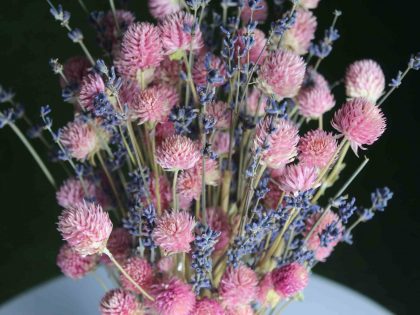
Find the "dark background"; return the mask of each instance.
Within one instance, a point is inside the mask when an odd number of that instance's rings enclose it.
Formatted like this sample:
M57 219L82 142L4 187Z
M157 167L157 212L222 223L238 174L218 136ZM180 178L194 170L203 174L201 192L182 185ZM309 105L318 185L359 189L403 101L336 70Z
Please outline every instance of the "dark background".
M328 263L317 266L316 271L369 296L398 314L411 314L416 313L420 291L420 217L418 204L420 200L419 177L419 139L420 73L412 72L403 85L382 107L388 119L388 130L381 140L366 152L372 161L351 187L351 192L358 198L359 204L369 205L369 194L374 188L388 185L396 194L385 214L380 214L371 222L356 229L354 246L340 245ZM32 286L59 274L55 261L56 252L61 242L55 224L59 212L53 191L23 146L7 127L0 131L0 302ZM17 99L25 104L28 114L36 119L41 105L51 104L57 127L71 117L71 107L61 101L57 79L49 70L48 63L49 57L59 57L63 60L80 52L77 47L68 40L66 34L49 15L47 4L40 0L9 0L0 2L0 83L6 87L12 87L17 94ZM388 80L405 67L411 53L420 51L420 34L418 28L418 9L406 3L400 4L391 0L346 0L342 1L322 0L320 7L316 10L319 20L318 38L331 21L331 12L336 8L342 10L343 14L338 24L342 37L337 43L331 56L321 65L321 70L331 82L342 78L346 66L354 60L367 57L375 59L382 65ZM64 7L73 13L71 25L80 27L84 31L88 46L93 47L94 35L76 1L62 0ZM145 6L147 0L137 0L130 4L139 20L148 18ZM106 8L107 1L86 1L90 8ZM356 158L351 157L347 173L359 163ZM344 99L342 86L337 91L337 98L340 102ZM99 52L92 49L97 57ZM56 173L60 169L52 167Z

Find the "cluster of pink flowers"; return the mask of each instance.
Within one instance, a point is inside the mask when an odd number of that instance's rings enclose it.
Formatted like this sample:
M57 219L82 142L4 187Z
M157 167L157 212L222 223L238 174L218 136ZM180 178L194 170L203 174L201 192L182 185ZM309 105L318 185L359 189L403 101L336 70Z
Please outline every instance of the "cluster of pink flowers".
M74 106L74 118L56 132L47 106L41 110L42 120L56 146L51 155L73 173L56 191L57 202L63 210L58 219L58 230L65 242L57 255L57 265L66 276L78 280L103 265L109 269L119 287L106 293L100 303L100 312L105 315L235 315L262 314L297 299L308 284L313 266L326 260L341 241L350 240L353 228L378 211L383 211L392 194L387 188L376 191L368 214L358 218L355 201L343 195L366 162L343 184L341 178L346 156L373 145L386 130L386 120L380 106L394 89L385 92L385 77L379 65L371 60L358 60L342 71L344 87L332 87L319 70L339 36L335 28L338 12L320 47L313 43L318 21L311 10L318 6L319 0L294 1L268 33L263 31L271 5L265 0L222 2L222 16L209 14L208 1L148 0L148 7L156 22L137 22L133 13L115 8L96 19L97 38L112 63L94 60L78 31L69 32L70 38L82 47L87 57L72 57L62 66L56 59L51 62L54 72L59 75L65 100ZM54 18L69 29L68 15L53 9ZM336 183L342 185L335 197L328 199L323 196ZM420 56L410 59L409 70L420 68ZM43 171L48 175L47 167L36 158ZM232 11L237 19L227 18ZM0 111L0 125L5 121ZM340 107L337 100L346 99Z

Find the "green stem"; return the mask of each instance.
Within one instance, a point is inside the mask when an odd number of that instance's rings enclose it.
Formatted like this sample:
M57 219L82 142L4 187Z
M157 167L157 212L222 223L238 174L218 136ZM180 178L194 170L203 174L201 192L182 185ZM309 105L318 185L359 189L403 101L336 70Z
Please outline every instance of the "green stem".
M172 187L173 205L174 211L177 212L179 207L177 197L176 190L177 180L179 171L178 169L174 171L174 174Z

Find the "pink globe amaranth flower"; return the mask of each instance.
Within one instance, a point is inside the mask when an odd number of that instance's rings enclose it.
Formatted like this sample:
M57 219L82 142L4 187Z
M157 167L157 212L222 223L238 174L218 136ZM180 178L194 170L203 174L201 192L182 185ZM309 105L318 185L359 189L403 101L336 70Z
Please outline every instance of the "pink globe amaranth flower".
M315 37L315 33L317 26L317 22L316 18L311 11L309 11L302 9L298 9L296 12L296 21L294 25L288 30L284 34L282 38L282 47L289 49L300 55L303 55L307 53L309 48L312 41Z
M101 93L105 93L105 85L100 75L96 73L91 73L84 77L81 86L79 96L79 102L81 107L85 110L90 111L94 111L94 101L96 96Z
M258 81L258 87L267 95L272 95L274 94L277 99L291 98L297 95L304 79L306 67L304 60L298 55L290 51L284 50L278 50L270 53L265 59L260 68L257 81Z
M74 250L83 256L98 254L103 252L106 247L107 242L112 230L112 223L107 212L103 211L101 206L93 203L89 203L83 202L65 209L59 217L58 229L62 236Z
M195 226L195 222L188 212L183 211L179 212L166 212L156 220L156 226L153 231L152 236L153 239L156 244L167 253L173 254L176 253L186 253L190 252L191 248L190 244L194 239L193 231Z
M179 204L179 208L182 210L189 210L191 208L193 200L194 200L191 196L185 195L180 194L179 197L179 201L178 199Z
M168 209L172 200L172 193L170 184L168 180L165 176L160 176L159 179L159 194L161 206L161 209ZM151 200L156 209L157 206L156 185L156 181L155 177L150 177L149 184L149 189L151 197ZM142 201L146 201L148 200L144 200Z
M155 18L159 20L165 18L165 16L175 13L182 10L182 1L180 0L148 0L150 14Z
M262 279L259 284L259 289L257 297L258 302L263 306L274 307L279 303L280 297L276 291L274 290L274 286L273 281L271 275L271 273L267 273Z
M122 228L117 228L112 231L107 243L107 247L114 257L118 262L123 263L128 257L130 255L132 243L132 238L130 234L126 229ZM101 262L107 264L111 264L110 259L105 255L101 255Z
M153 271L151 265L145 259L138 257L130 257L125 263L123 267L124 269L130 276L140 287L147 288L151 286L153 278ZM135 292L139 294L141 293L122 273L120 276L120 281L121 285L124 289L129 290Z
M158 147L156 151L156 160L159 165L164 169L169 170L185 170L194 167L199 160L201 156L199 145L186 136L179 135L175 135L165 139Z
M279 179L272 176L271 177L277 182L275 183L269 180L268 186L269 190L267 194L265 196L263 200L263 202L266 207L270 209L276 209L282 196L283 192L277 183ZM283 168L280 170L284 170Z
M301 89L300 93L304 91L307 91L314 88L324 88L329 89L329 84L328 82L323 75L318 72L311 67L308 67L305 74L304 82Z
M176 263L176 256L165 256L160 259L157 264L158 270L163 273L167 273L169 272L175 267Z
M221 233L215 245L215 251L225 250L230 241L231 233L232 233L229 222L227 214L223 210L222 208L211 207L207 209L206 213L207 217L207 223L210 228L215 231Z
M213 159L207 158L206 158L204 162L205 176L205 184L211 186L216 186L220 183L221 177L221 172L219 168L218 161ZM196 164L193 169L193 174L201 179L203 174L203 160L201 157L200 159ZM199 182L202 183L202 180Z
M209 84L214 87L218 87L223 85L226 81L226 70L225 65L222 59L210 53L208 54L201 54L194 64L192 71L192 75L194 83L198 86L205 87ZM207 79L209 70L217 71L219 76L225 78L220 82L210 83Z
M314 252L315 259L324 262L330 255L340 240L343 232L343 227L339 218L335 213L328 209L327 212L321 221L315 229L312 234L307 241L306 245L308 249ZM335 224L339 231L340 236L334 240L330 242L328 242L328 246L325 247L321 246L321 242L320 237L321 233L331 224ZM305 238L312 228L320 218L322 214L318 213L311 216L307 221L306 225L306 229L303 234Z
M229 153L229 148L230 136L228 132L220 131L216 131L214 135L212 146L213 151L219 155L225 155ZM234 153L234 148L232 148L232 149Z
M68 59L63 65L63 73L66 78L68 82L67 82L60 76L60 86L63 88L68 85L74 85L79 86L84 78L88 73L88 71L91 66L89 60L85 57L80 56L76 56Z
M299 112L303 117L310 118L318 118L328 111L332 109L335 105L335 99L329 88L317 87L307 89L303 89L299 94L297 98L298 104Z
M318 169L314 167L299 163L299 164L290 165L286 166L283 175L279 179L280 188L286 193L295 195L301 192L306 191L315 187L318 176Z
M225 272L221 279L219 286L219 295L223 302L224 306L243 306L250 303L257 297L258 289L258 281L256 273L251 269L243 265L241 265L236 268L228 267Z
M155 138L157 145L160 145L165 139L174 135L175 135L175 130L174 123L170 121L166 121L156 125L155 134Z
M319 4L320 0L300 0L299 3L300 6L306 9L313 9L317 8L318 4Z
M252 19L254 22L258 22L263 23L265 22L268 16L268 5L266 0L262 0L259 5L263 8L259 10L255 10L252 15ZM244 5L241 12L241 19L243 23L243 24L247 24L250 21L251 17L251 9L250 9L248 1L243 1Z
M349 66L346 72L345 79L346 95L351 98L357 98L361 97L366 99L373 103L377 101L383 93L385 88L385 76L379 64L372 60L363 60L355 62Z
M380 108L365 99L359 98L355 98L345 103L334 115L332 126L337 130L344 135L347 140L349 140L353 151L357 154L358 148L364 149L363 145L370 145L377 141L384 132L386 127L386 120Z
M80 203L82 203L85 199L94 198L96 194L96 189L94 183L89 180L85 179L84 182L87 193L86 195L82 184L79 179L75 178L69 178L64 182L56 193L56 198L59 205L64 208Z
M195 169L184 171L179 175L177 183L177 193L179 194L179 198L183 198L184 203L188 206L189 202L187 201L198 200L201 194L202 186L202 176Z
M266 48L266 44L267 40L264 32L256 28L253 33L254 43L251 47L244 55L241 59L241 64L246 64L251 63L256 64L258 60L259 65L263 62L266 57L268 53ZM235 61L238 57L238 48L240 48L240 53L242 54L245 48L244 38L247 34L247 28L243 28L238 31L238 39L235 45Z
M276 169L281 168L293 160L297 154L297 145L299 141L298 128L291 122L284 119L280 119L271 123L271 118L267 117L260 122L257 127L254 143L254 150L259 147L261 147L268 142L269 148L262 153L262 162L266 164L268 167ZM271 134L268 133L270 126L274 126L277 129Z
M269 99L264 95L262 95L262 93L259 89L253 88L248 95L244 110L248 115L260 117L264 115L267 102Z
M218 301L204 297L203 299L199 300L197 300L194 309L190 315L225 315L225 313L222 307Z
M137 80L139 83L144 84L150 82L155 68L158 67L163 59L162 46L161 38L159 28L149 23L143 22L145 23L135 23L130 26L124 35L121 46L121 52L119 58L116 62L117 70L125 77Z
M176 59L180 59L185 52L190 51L191 47L193 51L200 50L203 46L202 34L200 29L196 26L193 37L190 32L186 32L185 27L187 24L191 28L195 23L194 16L183 11L181 11L167 16L162 21L160 25L161 37L165 54L170 56L170 58Z
M134 103L136 100L140 91L139 85L138 85L136 81L128 79L125 79L119 92L119 98L121 103L123 104L127 104L128 108L132 108Z
M180 63L180 62L176 60L172 60L167 56L165 56L164 59L158 68L156 68L155 75L155 82L158 84L168 84L177 87L180 80L180 74L182 70L183 72L183 67Z
M143 315L146 314L142 311L141 306L135 295L129 292L122 289L114 289L107 292L100 302L100 310L102 315Z
M299 153L298 158L301 163L306 165L315 167L319 168L323 168L328 165L330 161L334 156L337 150L337 141L335 136L331 133L318 129L307 132L300 140L298 147L298 151Z
M97 38L100 46L115 57L119 55L120 49L121 40L119 34L119 30L122 34L125 33L129 26L135 22L135 17L132 12L124 10L116 10L114 15L113 11L108 11L99 21L99 25L97 25ZM116 21L117 19L119 28L116 27Z
M249 305L241 305L233 307L231 306L227 306L225 309L225 315L253 315L255 314L251 306Z
M225 130L230 128L231 122L232 111L228 108L228 104L222 101L217 101L219 102L214 102L210 104L206 107L207 113L210 116L215 119L216 124L215 125L216 128Z
M289 298L296 294L300 292L307 286L309 279L308 272L305 267L295 262L275 269L271 272L271 276L273 283L274 288L276 292L284 298Z
M190 315L194 308L195 304L195 296L190 285L187 284L176 278L173 278L168 281L160 284L154 285L152 288L152 293L156 300L152 304L152 308L160 315Z
M90 123L79 120L74 121L69 123L61 129L59 137L62 144L68 151L73 158L80 160L84 160L94 154L100 149L99 140L94 126Z
M94 270L97 265L97 257L94 255L86 256L82 256L67 244L63 244L58 254L57 259L57 265L65 276L74 279L80 279L93 270Z
M138 93L130 108L130 114L132 118L138 120L140 125L147 122L154 123L165 122L173 106L178 103L179 97L177 91L173 87L161 85L154 85Z

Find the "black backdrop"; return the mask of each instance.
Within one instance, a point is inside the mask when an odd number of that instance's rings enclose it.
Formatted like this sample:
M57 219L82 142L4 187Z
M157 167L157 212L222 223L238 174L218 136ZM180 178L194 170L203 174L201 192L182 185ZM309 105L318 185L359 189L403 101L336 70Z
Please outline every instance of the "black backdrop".
M370 191L379 186L387 185L395 191L395 197L386 213L378 215L375 220L359 228L355 234L355 246L341 245L327 263L317 267L316 271L368 295L398 314L415 314L420 287L419 265L420 217L418 204L420 200L418 156L419 131L420 73L411 73L400 89L384 105L389 127L382 139L367 152L372 161L364 172L353 184L352 191L360 203L368 204ZM0 133L0 301L1 301L59 273L55 263L55 257L61 239L55 229L55 223L59 210L54 201L54 193L22 145L6 127ZM0 83L7 87L12 87L18 94L17 98L25 104L29 115L37 117L39 105L52 104L56 124L60 125L70 117L71 109L61 101L57 78L49 71L48 62L50 57L66 58L80 53L49 15L46 3L40 0L10 0L0 2ZM319 18L319 37L331 21L331 12L337 8L344 13L338 24L342 37L337 43L331 56L320 67L330 81L340 79L347 64L356 59L370 57L381 63L389 80L398 70L404 68L411 53L420 50L417 8L406 3L400 4L391 0L347 0L341 1L323 0L316 12ZM73 13L72 24L83 29L88 42L92 43L94 35L75 1L62 0L62 4ZM146 0L136 0L130 4L138 19L149 18L145 8ZM87 1L90 7L104 8L107 1ZM359 163L355 158L351 158L349 170ZM344 100L341 89L337 97L340 101Z

